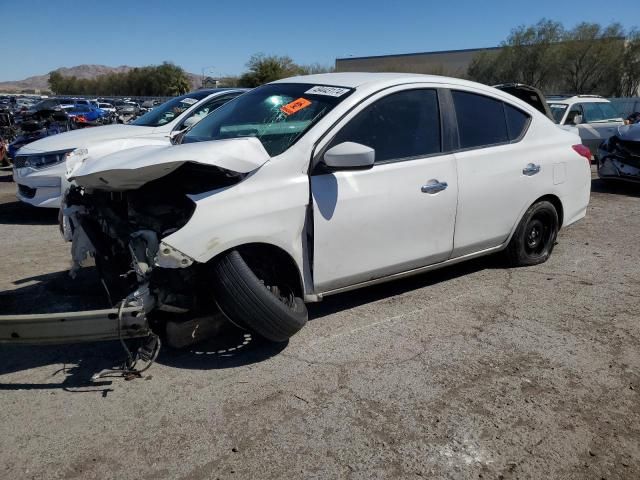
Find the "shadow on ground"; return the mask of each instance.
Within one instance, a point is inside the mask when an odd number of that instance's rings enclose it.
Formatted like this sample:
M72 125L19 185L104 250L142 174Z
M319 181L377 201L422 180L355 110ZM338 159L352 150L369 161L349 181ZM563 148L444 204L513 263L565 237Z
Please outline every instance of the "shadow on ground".
M119 341L109 341L83 344L34 346L4 345L0 346L0 391L31 390L65 390L73 393L84 392L101 392L106 396L115 382L122 382L125 378L118 370L126 357ZM286 348L287 343L275 344L253 338L248 334L230 326L223 334L216 338L202 342L191 348L179 350L163 347L156 363L174 368L200 370L229 369L261 362L279 353ZM63 367L51 373L50 381L39 383L2 383L2 375L40 367L63 364ZM93 379L94 375L112 369L117 371L103 378ZM141 381L153 374L153 366L139 378L134 380ZM129 347L133 349L136 343L129 341Z
M608 194L623 195L633 197L640 197L640 182L639 184L615 180L607 180L607 181L597 178L592 180L592 192Z
M0 380L2 375L54 364L69 365L51 375L54 381L56 376L62 377L59 382L32 384L0 383L0 390L35 389L61 389L71 391L101 391L105 396L113 379L92 381L92 376L102 370L117 367L124 359L124 352L119 342L97 342L99 343L56 346L34 346L0 345ZM74 280L69 278L67 272L58 272L19 280L16 284L25 283L29 285L7 292L0 292L0 312L17 314L77 310L84 308L107 308L94 268L81 270L81 277ZM158 364L181 369L203 370L227 369L261 362L278 354L286 348L287 342L274 344L255 337L229 324L220 335L188 348L178 351L164 346L157 360ZM437 271L329 297L320 303L309 305L310 321L347 309L439 283L488 268L500 267L500 263L494 256L467 262Z
M106 308L110 307L103 287L100 283L95 268L86 268L80 270L76 278L72 279L66 270L21 279L13 282L18 288L12 290L0 292L0 312L5 315L75 311Z
M11 225L54 225L58 223L58 209L50 208L41 208L32 206L18 201L14 201L0 204L0 224Z
M499 255L493 255L468 261L445 268L381 284L327 297L321 302L308 305L310 320L319 318L362 305L409 292L490 268L505 268Z

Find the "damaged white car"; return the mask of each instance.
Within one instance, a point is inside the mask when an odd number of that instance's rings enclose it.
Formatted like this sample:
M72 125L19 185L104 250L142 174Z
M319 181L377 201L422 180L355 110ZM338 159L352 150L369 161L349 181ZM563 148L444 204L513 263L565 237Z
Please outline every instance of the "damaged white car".
M92 162L90 157L70 167L73 185L66 198L67 231L78 266L88 256L93 257L115 309L103 313L111 323L110 338L162 332L167 316L187 320L221 313L235 324L273 341L285 341L303 327L308 319L305 304L332 294L441 267L503 250L512 265L532 265L548 260L560 229L584 217L589 201L591 178L588 152L576 134L562 130L536 108L498 89L458 79L410 74L336 73L289 78L259 87L225 104L188 131L179 145L139 147L122 151ZM16 316L12 322L0 320L0 340L39 339L38 331L47 321L37 318L25 328ZM85 314L82 325L89 329L92 320Z

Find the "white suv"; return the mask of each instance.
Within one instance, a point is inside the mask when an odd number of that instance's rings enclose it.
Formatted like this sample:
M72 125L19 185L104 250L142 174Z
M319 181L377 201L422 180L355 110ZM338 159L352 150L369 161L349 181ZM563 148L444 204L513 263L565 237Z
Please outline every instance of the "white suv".
M616 133L616 128L625 123L609 100L596 95L577 95L570 97L548 97L547 101L555 119L561 125L576 126L583 144L587 146L595 157L600 143Z

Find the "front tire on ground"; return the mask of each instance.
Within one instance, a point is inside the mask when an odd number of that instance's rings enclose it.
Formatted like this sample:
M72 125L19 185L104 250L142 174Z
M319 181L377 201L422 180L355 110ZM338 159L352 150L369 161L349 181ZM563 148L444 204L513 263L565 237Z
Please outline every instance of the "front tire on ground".
M547 201L539 201L531 206L524 215L515 232L505 252L507 260L510 266L529 266L544 263L550 256L555 244L559 228L559 222L558 213L553 204Z
M234 323L253 331L266 339L276 342L283 342L299 331L307 322L308 314L303 300L294 294L294 289L280 279L258 278L237 250L232 250L220 256L213 264L213 278L216 300L222 312Z

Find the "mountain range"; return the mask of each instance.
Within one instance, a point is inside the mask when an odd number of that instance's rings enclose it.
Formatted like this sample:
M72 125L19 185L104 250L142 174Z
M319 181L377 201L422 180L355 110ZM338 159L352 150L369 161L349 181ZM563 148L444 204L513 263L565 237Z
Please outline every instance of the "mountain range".
M64 76L76 76L77 78L92 79L104 74L115 73L124 73L134 68L134 67L124 65L116 67L112 67L103 65L85 65L70 67L62 67L54 70ZM43 91L49 89L48 83L49 73L29 77L22 80L0 82L0 91L5 92L11 92L27 90L38 90ZM187 73L193 89L195 89L201 86L201 76L191 73Z

